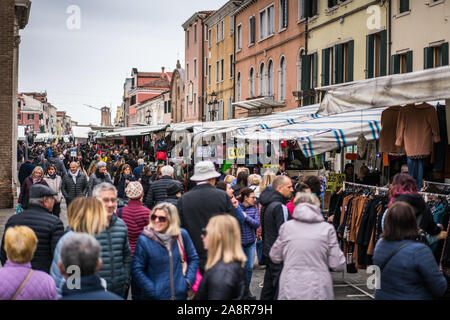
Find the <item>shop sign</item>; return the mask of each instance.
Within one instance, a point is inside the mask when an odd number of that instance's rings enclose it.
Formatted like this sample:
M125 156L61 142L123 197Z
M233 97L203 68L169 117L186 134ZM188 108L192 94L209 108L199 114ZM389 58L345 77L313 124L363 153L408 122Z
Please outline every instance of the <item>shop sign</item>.
M227 148L227 159L245 159L245 146L241 146L237 147L231 147Z

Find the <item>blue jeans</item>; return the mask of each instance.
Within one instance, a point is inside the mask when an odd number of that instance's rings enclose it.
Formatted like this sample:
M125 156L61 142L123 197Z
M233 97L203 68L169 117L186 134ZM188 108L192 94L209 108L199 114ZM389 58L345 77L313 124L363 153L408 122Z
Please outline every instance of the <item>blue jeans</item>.
M247 245L242 245L243 250L247 258L246 264L245 267L247 275L247 280L248 284L250 284L252 276L253 267L255 256L256 241L251 244Z
M261 265L259 266L264 265L263 258L263 244L262 239L258 240L257 240L256 244L256 248L258 259L258 264Z
M417 187L418 191L420 190L422 186L423 174L423 165L424 159L413 159L408 157L407 159L408 173L415 179L417 183Z

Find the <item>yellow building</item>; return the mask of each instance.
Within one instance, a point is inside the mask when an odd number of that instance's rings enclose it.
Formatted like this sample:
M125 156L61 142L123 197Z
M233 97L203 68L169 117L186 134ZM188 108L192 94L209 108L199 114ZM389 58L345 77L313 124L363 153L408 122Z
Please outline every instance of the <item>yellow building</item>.
M233 119L233 114L232 104L234 101L234 87L235 83L234 74L234 18L233 13L242 1L229 1L205 20L206 27L206 57L204 62L205 68L205 77L207 77L206 96L206 121Z
M389 1L355 0L311 0L312 5L307 13L310 17L308 22L307 54L302 56L302 61L300 65L302 72L301 86L302 92L313 92L314 88L387 75L389 62L388 55L387 13ZM304 104L310 104L318 101L317 95L308 97L308 94L304 95Z

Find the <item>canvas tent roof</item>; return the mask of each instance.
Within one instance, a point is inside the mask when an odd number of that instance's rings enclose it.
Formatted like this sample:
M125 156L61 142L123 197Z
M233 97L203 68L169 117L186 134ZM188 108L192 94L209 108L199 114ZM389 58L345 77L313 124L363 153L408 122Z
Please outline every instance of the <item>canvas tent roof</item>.
M326 94L320 105L319 114L328 115L360 110L409 104L450 98L450 66L447 66L414 72L387 76L332 86L317 88L317 90L326 91Z
M90 132L93 130L89 127L73 126L72 129L73 137L76 138L88 139L89 137L89 132Z

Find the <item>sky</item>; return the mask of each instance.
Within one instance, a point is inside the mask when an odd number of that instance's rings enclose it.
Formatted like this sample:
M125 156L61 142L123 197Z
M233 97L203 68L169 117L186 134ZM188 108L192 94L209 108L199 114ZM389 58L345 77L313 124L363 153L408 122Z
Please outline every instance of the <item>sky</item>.
M100 111L84 106L86 104L99 108L107 106L112 108L111 121L114 121L117 106L121 105L125 78L130 76L132 68L147 72L160 72L162 66L167 71L174 71L178 58L184 67L184 29L180 26L197 11L219 9L227 0L40 0L32 0L29 23L20 33L21 41L19 52L19 92L36 92L47 91L48 101L60 110L64 111L80 124L100 124Z

